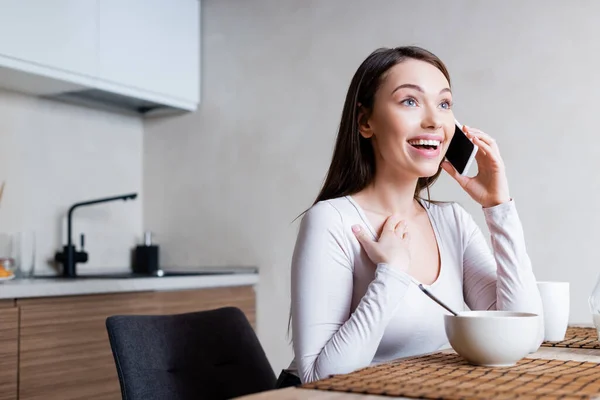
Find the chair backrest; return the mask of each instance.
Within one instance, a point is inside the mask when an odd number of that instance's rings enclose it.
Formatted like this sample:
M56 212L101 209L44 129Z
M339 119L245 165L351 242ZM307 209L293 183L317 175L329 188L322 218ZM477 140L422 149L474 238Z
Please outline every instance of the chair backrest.
M124 400L146 400L225 399L274 389L276 378L254 331L242 311L232 306L218 309L184 314L152 316L134 315L109 317L106 322L109 338L115 361Z

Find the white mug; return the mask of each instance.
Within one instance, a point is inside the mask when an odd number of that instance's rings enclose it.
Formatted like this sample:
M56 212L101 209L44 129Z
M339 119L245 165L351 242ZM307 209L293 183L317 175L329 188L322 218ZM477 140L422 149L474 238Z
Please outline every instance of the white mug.
M543 317L544 341L555 342L564 340L569 321L570 297L569 282L551 282L546 281L537 283L543 306Z

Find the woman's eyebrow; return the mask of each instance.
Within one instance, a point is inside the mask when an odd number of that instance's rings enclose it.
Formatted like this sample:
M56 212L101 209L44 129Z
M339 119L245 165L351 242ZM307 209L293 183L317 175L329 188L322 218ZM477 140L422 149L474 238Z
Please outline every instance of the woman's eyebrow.
M402 84L395 88L392 92L393 95L397 90L404 88L408 88L416 90L424 94L424 90L419 86L414 84ZM451 88L445 88L441 90L439 94L446 93L444 92L452 93L450 89Z

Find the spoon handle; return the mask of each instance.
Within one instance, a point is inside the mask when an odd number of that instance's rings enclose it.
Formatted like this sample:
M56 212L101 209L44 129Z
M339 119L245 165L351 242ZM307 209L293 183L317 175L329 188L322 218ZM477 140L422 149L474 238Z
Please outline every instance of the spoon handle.
M439 300L426 289L424 288L422 284L419 284L419 287L421 291L422 291L429 297L438 304L455 316L457 316L457 313L456 313Z

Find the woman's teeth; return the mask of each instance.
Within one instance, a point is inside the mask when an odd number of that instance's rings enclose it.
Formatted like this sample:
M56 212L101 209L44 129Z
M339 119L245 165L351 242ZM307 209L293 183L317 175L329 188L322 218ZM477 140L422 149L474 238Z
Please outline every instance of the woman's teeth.
M435 149L439 146L441 142L437 140L424 140L421 139L417 140L409 140L408 143L416 147L430 147Z

